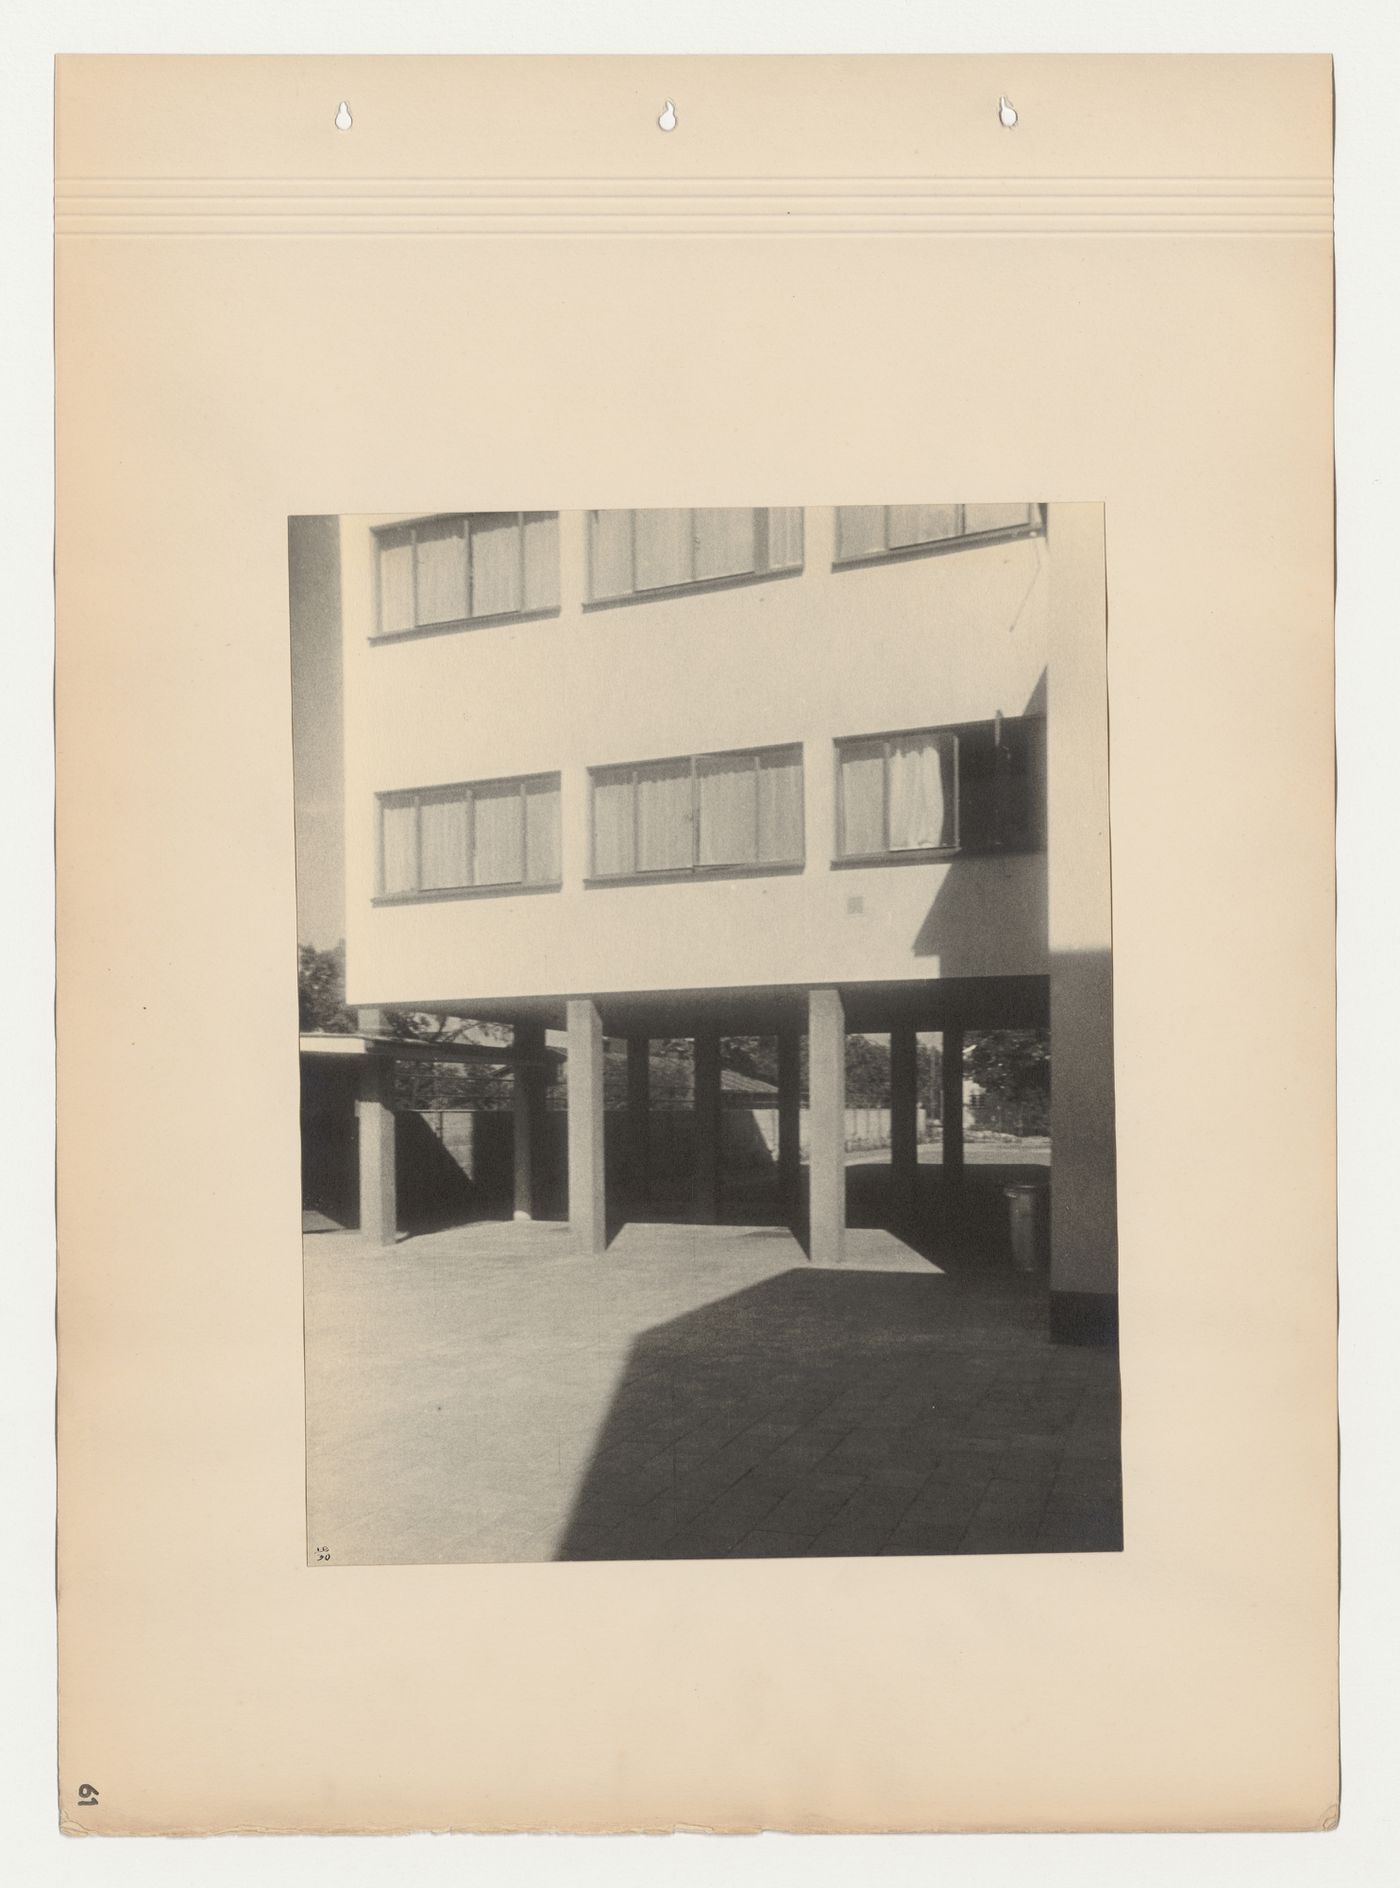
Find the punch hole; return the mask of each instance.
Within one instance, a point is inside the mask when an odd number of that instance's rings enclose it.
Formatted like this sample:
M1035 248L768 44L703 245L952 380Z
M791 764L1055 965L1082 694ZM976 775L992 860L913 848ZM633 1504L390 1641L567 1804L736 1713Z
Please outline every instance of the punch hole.
M1018 121L1018 113L1007 97L1003 95L999 97L998 110L999 121L1004 128L1010 129L1015 127Z
M353 122L352 114L346 100L341 100L338 105L334 121L335 126L339 131L346 132L351 129Z
M659 128L665 132L669 132L675 129L677 122L677 114L673 101L666 99L664 108L657 121Z

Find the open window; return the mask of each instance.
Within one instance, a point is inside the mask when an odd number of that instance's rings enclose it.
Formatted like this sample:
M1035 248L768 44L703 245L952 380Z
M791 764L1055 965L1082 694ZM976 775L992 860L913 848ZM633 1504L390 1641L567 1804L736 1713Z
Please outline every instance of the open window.
M1037 850L1045 847L1044 724L1043 717L997 718L989 721L847 739L837 742L837 858L841 861L875 861L922 855Z

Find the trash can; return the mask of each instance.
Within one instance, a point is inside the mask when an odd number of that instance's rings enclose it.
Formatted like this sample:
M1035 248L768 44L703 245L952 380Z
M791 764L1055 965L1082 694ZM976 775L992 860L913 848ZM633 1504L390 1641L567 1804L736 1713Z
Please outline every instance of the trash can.
M1034 1274L1042 1270L1048 1255L1048 1186L1043 1182L1028 1182L1007 1186L1004 1191L1009 1204L1011 1257L1014 1269L1024 1274Z

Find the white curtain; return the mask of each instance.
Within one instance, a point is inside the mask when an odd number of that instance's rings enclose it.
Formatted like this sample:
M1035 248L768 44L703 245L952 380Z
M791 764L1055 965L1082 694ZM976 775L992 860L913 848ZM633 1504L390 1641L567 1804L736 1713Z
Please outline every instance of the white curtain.
M557 780L539 780L528 783L526 789L526 866L529 883L558 883L561 877L560 814L560 789Z
M473 515L471 522L471 559L472 613L473 617L513 612L521 608L520 581L520 542L517 516L513 513Z
M593 853L592 871L598 877L626 875L635 870L634 793L630 770L595 774L592 784Z
M654 871L689 867L693 864L692 841L692 787L689 761L659 763L637 770L637 870Z
M379 633L386 634L414 627L413 582L414 548L411 534L407 529L381 533L378 540L379 606Z
M958 507L952 504L933 505L892 506L888 508L888 544L891 549L907 547L949 539L958 535Z
M692 515L688 509L645 509L635 511L635 580L638 591L688 583L693 577Z
M382 853L382 889L387 896L417 890L417 844L416 839L417 807L411 802L386 802L381 809Z
M771 863L799 862L804 854L801 750L786 754L760 755L757 779L759 825L759 859Z
M469 882L468 865L468 817L465 795L449 798L428 798L422 802L420 810L420 885L423 890L464 886Z
M751 573L755 566L754 508L702 508L693 512L695 547L694 577L699 580Z
M473 882L478 885L518 883L523 877L521 789L519 783L507 781L480 786L473 789L474 867Z
M998 530L1024 527L1032 522L1033 506L1022 504L970 504L965 507L964 530L968 535Z
M699 800L699 863L709 866L754 863L758 857L757 832L758 809L755 761L753 754L705 758L697 764Z
M528 611L557 607L560 600L559 565L559 521L557 513L525 514L524 533L525 593L522 607Z
M769 508L768 516L769 550L768 567L773 570L800 568L803 562L803 510L799 507Z
M459 621L467 615L465 520L458 518L425 523L417 527L417 622L422 625Z
M885 515L883 506L845 506L837 508L837 560L845 560L881 553L885 548Z
M883 803L884 797L884 755L883 742L845 747L841 754L840 779L842 802L843 856L861 856L883 852L885 848Z
M889 763L889 846L892 851L951 845L951 796L944 793L944 740L930 736L916 736L892 741Z
M633 588L632 565L633 513L627 510L595 510L590 515L590 561L591 573L590 596L593 601L628 596Z

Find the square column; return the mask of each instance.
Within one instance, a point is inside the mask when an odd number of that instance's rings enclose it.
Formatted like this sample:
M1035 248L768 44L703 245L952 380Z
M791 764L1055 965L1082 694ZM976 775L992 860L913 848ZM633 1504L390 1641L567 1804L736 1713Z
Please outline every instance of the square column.
M896 1026L890 1033L890 1083L891 1197L892 1218L896 1225L907 1225L914 1219L917 1197L918 1155L917 1099L918 1095L917 1038L913 1024Z
M1089 508L1051 505L1048 524L1056 547L1050 591L1050 657L1048 669L1048 894L1052 1079L1051 1084L1050 1329L1057 1341L1112 1344L1117 1336L1117 1235L1111 883L1109 848L1109 773L1106 600L1103 579L1103 515Z
M357 1119L359 1166L359 1216L361 1237L379 1246L393 1245L397 1235L396 1158L396 1118L391 1104L393 1063L370 1054L361 1064Z
M810 1176L810 1258L815 1265L835 1266L842 1262L846 1219L845 1124L845 1064L846 1038L844 1005L839 989L815 988L809 992Z
M796 1030L785 1029L778 1036L778 1148L777 1152L779 1187L783 1211L792 1219L800 1210L801 1151L800 1035Z
M649 1193L650 1139L649 1112L650 1064L650 1040L646 1037L629 1037L627 1041L627 1133L629 1174L638 1197L645 1200Z
M694 1037L695 1213L698 1222L714 1224L719 1218L721 1103L720 1040L718 1032L711 1030Z
M575 1249L583 1255L599 1255L606 1249L606 1207L604 1169L604 1045L600 1012L592 999L570 999L566 1005L568 1069L567 1096L569 1221Z
M963 1121L964 1067L964 1032L960 1026L943 1028L941 1041L942 1166L945 1181L960 1185L964 1172L964 1125Z
M543 1063L545 1036L543 1025L535 1022L516 1022L513 1032L513 1046L517 1054L533 1058L533 1066L515 1066L512 1075L514 1168L514 1219L524 1221L534 1220L538 1209L540 1144L545 1078Z

